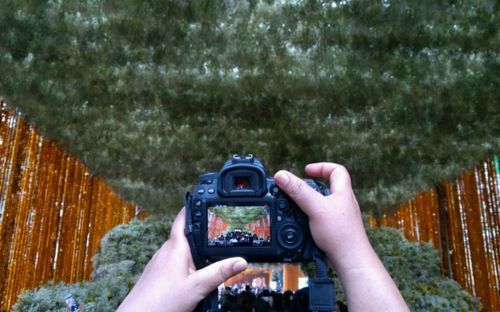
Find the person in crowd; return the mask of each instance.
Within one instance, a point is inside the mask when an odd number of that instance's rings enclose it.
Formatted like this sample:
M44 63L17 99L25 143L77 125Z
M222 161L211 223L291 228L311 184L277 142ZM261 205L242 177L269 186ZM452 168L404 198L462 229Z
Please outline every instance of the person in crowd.
M282 293L273 291L272 293L271 291L271 295L273 299L272 302L273 302L272 309L275 312L285 312L284 302L284 298Z
M293 296L293 292L290 290L286 290L283 294L283 298L284 310L288 312L292 302Z
M276 291L270 291L264 288L257 288L252 291L248 285L240 293L238 289L234 289L230 292L226 292L221 298L221 312L259 312L263 311L274 312L309 312L309 299L308 286L299 290L294 294L292 291L288 290L283 293ZM337 301L334 312L348 312L347 307L342 301ZM259 295L255 296L253 291L257 291ZM291 301L287 304L286 304L287 300ZM231 302L231 304L227 304L225 303Z
M310 177L327 179L330 183L331 196L323 196L310 187L301 179L287 171L281 170L274 175L276 183L304 212L308 216L311 233L316 245L325 252L329 263L338 274L347 298L347 304L350 311L409 311L407 306L398 289L370 244L363 225L360 209L353 191L349 174L342 165L331 163L316 163L306 166L305 171ZM119 307L118 311L159 311L180 312L193 311L198 303L227 279L243 271L247 266L247 262L241 257L230 258L219 261L199 270L195 269L187 240L184 234L185 210L181 209L173 224L170 237L151 259L138 281Z
M288 311L286 312L308 312L309 310L309 289L310 288L306 287L299 290L294 293L292 301Z

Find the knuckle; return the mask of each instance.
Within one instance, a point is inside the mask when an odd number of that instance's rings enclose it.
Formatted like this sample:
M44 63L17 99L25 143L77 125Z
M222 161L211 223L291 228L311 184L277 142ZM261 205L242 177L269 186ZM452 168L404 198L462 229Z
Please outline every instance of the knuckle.
M349 173L348 169L344 166L343 165L339 165L339 167L337 169L342 172L345 176L349 177L350 176Z
M328 167L325 163L322 163L321 166L321 176L325 177L326 176L330 174L330 171Z
M221 265L218 270L219 271L219 275L221 280L224 281L230 277L230 275L227 269L226 270L226 265L224 264L225 265Z
M296 181L291 185L290 192L290 196L295 197L299 196L302 193L304 185L304 182L300 181Z
M335 166L333 171L332 172L336 170L339 171L343 172L347 172L347 171L346 167L340 164L336 164L336 166Z

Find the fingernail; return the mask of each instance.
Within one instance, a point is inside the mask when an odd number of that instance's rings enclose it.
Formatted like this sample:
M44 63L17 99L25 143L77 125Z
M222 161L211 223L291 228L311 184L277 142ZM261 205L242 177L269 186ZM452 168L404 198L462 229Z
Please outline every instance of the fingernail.
M282 186L286 186L287 185L289 181L289 177L287 173L284 171L279 171L275 176L275 180L278 184Z
M240 260L234 264L233 267L234 272L238 272L242 271L247 268L247 262L244 260Z

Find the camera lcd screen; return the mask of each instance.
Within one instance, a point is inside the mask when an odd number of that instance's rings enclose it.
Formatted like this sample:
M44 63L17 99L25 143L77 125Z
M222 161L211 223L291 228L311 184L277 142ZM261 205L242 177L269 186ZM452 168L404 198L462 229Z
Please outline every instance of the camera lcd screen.
M271 241L270 226L270 208L266 205L243 206L233 205L216 205L208 207L207 216L207 241L208 247L261 247L270 246Z

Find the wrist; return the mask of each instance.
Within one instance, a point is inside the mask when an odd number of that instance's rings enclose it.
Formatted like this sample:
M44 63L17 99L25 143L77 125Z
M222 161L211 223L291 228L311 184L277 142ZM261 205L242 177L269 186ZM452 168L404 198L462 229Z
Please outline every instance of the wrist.
M326 251L327 258L330 264L332 264L334 270L340 275L341 275L352 270L375 268L379 269L381 265L383 266L365 234L361 235L356 238L351 237L347 244L343 241L334 248Z
M341 283L348 301L349 309L360 311L378 311L382 310L391 311L409 311L407 306L396 285L376 253L370 245L359 252L353 252L345 257L329 256L330 261L332 261Z

